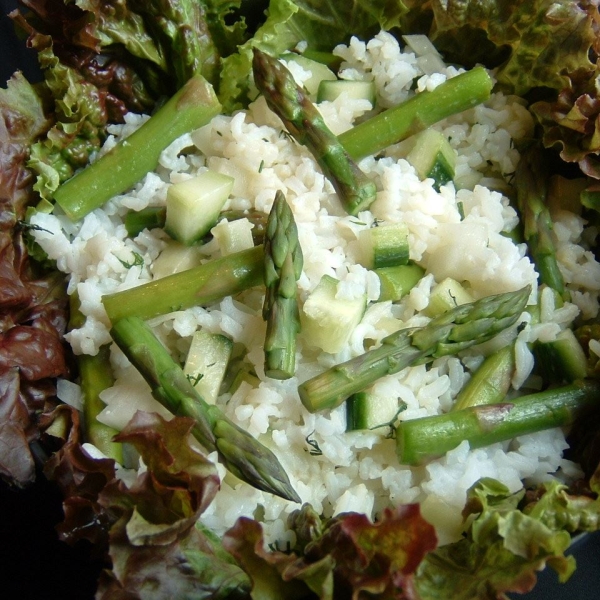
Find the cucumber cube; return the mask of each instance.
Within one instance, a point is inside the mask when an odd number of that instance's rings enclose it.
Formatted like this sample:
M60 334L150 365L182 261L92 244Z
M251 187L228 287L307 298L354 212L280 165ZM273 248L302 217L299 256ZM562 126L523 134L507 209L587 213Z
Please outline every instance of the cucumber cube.
M434 187L439 190L441 186L453 180L455 175L456 153L442 133L433 129L427 129L418 134L414 146L407 157L408 162L414 167L421 181L431 177L434 181Z
M436 317L460 305L473 302L475 298L457 281L448 277L434 287L431 292L428 307L423 311L427 316Z
M199 330L194 333L189 351L184 366L184 372L201 397L208 403L214 404L219 393L220 388L231 354L233 342L225 336L218 334L213 334L204 330Z
M354 299L347 299L335 298L339 281L332 277L325 275L304 303L301 313L302 334L309 345L316 346L329 353L336 353L342 350L347 343L354 329L360 322L366 309L366 294Z
M202 256L197 246L186 246L173 240L169 242L158 257L154 262L152 268L154 279L159 279L166 276L193 268L201 264Z
M408 227L403 223L395 223L387 225L382 225L359 231L358 241L360 248L359 263L365 267L371 269L407 264L409 259Z
M193 178L170 185L167 192L165 231L173 238L185 245L191 245L206 235L215 224L221 211L231 192L234 182L233 178L223 174L208 170Z
M287 62L295 62L306 71L310 71L312 75L303 84L310 96L316 97L317 95L320 82L324 80L337 80L336 75L324 64L295 53L286 53L280 57Z
M375 82L368 81L332 80L322 80L319 85L317 96L317 102L329 101L333 103L343 92L351 99L363 99L368 100L374 107L376 100Z
M399 300L409 292L423 277L425 272L423 268L416 264L408 264L379 268L374 270L378 277L380 282L380 292L379 301L385 301L390 300L394 302Z

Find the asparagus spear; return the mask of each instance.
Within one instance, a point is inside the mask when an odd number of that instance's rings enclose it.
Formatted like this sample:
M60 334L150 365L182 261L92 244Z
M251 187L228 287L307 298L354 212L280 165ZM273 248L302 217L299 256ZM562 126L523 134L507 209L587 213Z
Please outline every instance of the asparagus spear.
M309 149L321 167L326 177L330 179L342 203L349 214L354 215L368 207L376 197L376 185L368 179L349 156L334 134L329 130L320 114L301 88L297 86L289 70L276 59L254 47L253 69L255 82L259 90L264 96L270 108L280 117L289 133L300 143Z
M263 283L263 247L257 246L204 264L197 267L150 282L131 289L103 296L102 300L108 316L112 323L129 316L137 316L146 319L173 311L210 303Z
M552 389L518 398L508 403L472 407L442 415L427 417L401 422L396 431L397 454L401 463L413 465L420 464L440 456L459 445L463 440L467 440L473 449L545 429L570 425L581 410L587 406L598 403L600 395L600 381L585 380L565 387Z
M354 161L379 152L391 145L407 138L448 117L473 107L489 99L494 82L483 67L476 67L445 82L430 92L421 92L402 104L387 110L359 124L340 135L338 139Z
M457 396L452 409L454 411L478 405L494 404L503 401L509 390L511 381L515 368L515 345L510 343L487 357Z
M54 198L71 220L78 220L113 197L131 187L147 173L155 169L161 152L173 141L182 135L205 124L220 112L221 107L211 85L201 75L195 75L141 127L96 161L67 181L56 190Z
M296 335L300 328L300 322L297 298L297 281L302 272L303 260L302 252L298 239L298 231L291 211L282 192L278 190L269 216L264 244L266 294L263 307L263 317L267 322L267 332L264 346L265 356L265 373L269 378L286 379L293 377L295 370Z
M113 436L117 434L116 430L97 420L98 414L105 408L105 404L100 398L100 393L114 384L113 372L109 360L109 346L102 346L96 356L84 355L77 355L76 360L79 371L80 384L83 398L83 430L85 440L93 444L104 454L122 464L123 460L122 443L112 441ZM85 322L85 318L80 309L79 295L75 291L70 298L69 330L82 327Z
M548 170L544 164L542 151L535 147L531 147L522 154L516 171L515 180L518 206L522 217L524 238L528 245L533 260L540 276L540 283L550 286L563 297L565 293L564 281L557 262L554 244L551 238L551 232L553 225L549 210L546 205Z
M529 285L520 290L487 297L471 303L460 305L434 319L424 327L403 329L384 338L380 346L346 362L331 368L319 375L301 384L298 389L303 404L311 412L336 407L351 395L364 389L381 377L397 372L414 363L456 353L471 346L484 342L515 323L524 309L531 290Z
M232 473L256 488L299 503L300 499L291 486L287 475L273 453L250 435L230 421L217 406L208 404L203 400L180 368L144 321L136 316L116 321L111 331L112 337L151 387L153 396L175 415L190 417L197 421L191 433L209 451L217 451L221 460Z

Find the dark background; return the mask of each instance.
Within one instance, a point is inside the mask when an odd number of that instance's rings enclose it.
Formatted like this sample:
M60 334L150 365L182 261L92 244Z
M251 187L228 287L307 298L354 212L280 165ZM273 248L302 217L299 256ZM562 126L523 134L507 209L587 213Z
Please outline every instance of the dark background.
M15 490L0 481L0 597L4 600L50 600L57 598L64 600L92 600L101 564L90 557L90 547L84 543L71 547L59 541L54 528L62 519L61 496L55 485L38 474L37 483L26 490ZM534 593L513 597L522 600L597 600L600 596L600 534L592 534L575 543L572 549L578 564L577 572L566 584L560 585L554 573L548 569L541 574ZM17 1L0 0L0 84L5 87L4 83L18 66L31 82L40 80L35 53L25 47L23 41L19 41L6 14L16 7Z

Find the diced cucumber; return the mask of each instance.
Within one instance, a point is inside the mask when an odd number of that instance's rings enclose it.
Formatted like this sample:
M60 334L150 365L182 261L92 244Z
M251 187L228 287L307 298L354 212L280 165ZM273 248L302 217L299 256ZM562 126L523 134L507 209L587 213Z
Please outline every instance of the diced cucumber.
M398 399L394 397L385 397L374 394L371 392L360 392L350 396L346 402L347 416L346 431L363 430L370 430L382 427L391 423L399 413L399 406Z
M233 343L230 339L223 335L210 333L204 330L199 330L194 333L189 351L184 366L184 372L200 395L206 402L214 404L219 393L220 388L231 354Z
M201 262L202 256L198 247L194 246L186 246L175 241L171 240L166 246L154 262L152 268L154 279L158 279L176 273L198 266Z
M457 281L448 277L434 287L431 292L428 306L423 312L432 318L440 315L460 305L473 302L475 298Z
M191 245L204 236L214 226L221 211L231 192L234 182L233 178L223 174L208 170L193 178L173 184L167 190L165 231L173 238L186 245Z
M430 178L434 179L434 186L437 190L443 185L454 179L455 174L456 154L446 138L441 132L433 129L427 129L418 134L414 146L407 157L408 162L414 167L418 175L422 180Z
M305 301L301 313L302 334L308 344L318 347L329 353L336 353L342 350L347 343L354 329L360 322L366 309L366 294L354 299L346 299L336 298L338 280L326 274Z
M403 223L395 223L387 225L383 225L359 231L358 239L360 250L359 262L366 268L373 269L407 264L409 258L408 227Z
M376 97L375 85L373 81L328 80L322 80L319 85L317 96L317 102L329 101L333 102L344 92L349 99L364 99L369 101L375 107Z
M556 340L537 344L534 350L535 357L545 379L554 383L571 382L585 378L587 374L587 359L585 352L571 329L565 329L557 336Z
M124 216L124 223L129 237L134 238L145 229L163 228L165 223L166 213L166 208L163 206L153 206L137 211L131 210Z
M252 233L253 225L246 217L232 221L223 220L210 230L212 234L217 241L220 249L223 256L251 248L255 245Z
M287 62L295 62L303 69L312 73L312 76L304 82L304 86L309 94L314 97L317 95L320 82L324 80L337 80L336 75L325 64L295 53L285 53L280 57Z
M411 290L423 277L425 272L423 268L416 264L409 264L378 268L374 270L378 277L380 282L380 290L379 301L385 301L390 300L394 302L399 300Z

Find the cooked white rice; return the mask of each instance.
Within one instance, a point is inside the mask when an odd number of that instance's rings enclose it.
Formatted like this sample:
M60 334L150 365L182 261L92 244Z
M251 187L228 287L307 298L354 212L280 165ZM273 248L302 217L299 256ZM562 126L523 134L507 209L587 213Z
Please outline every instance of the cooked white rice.
M364 512L374 518L384 506L421 501L424 514L436 527L442 543L456 539L461 527L460 515L467 489L482 476L494 477L516 492L523 484L553 477L568 479L580 475L577 467L561 457L566 446L563 433L558 428L471 452L467 442L425 467L413 468L398 464L394 442L381 431L346 433L345 407L317 414L307 413L298 398L297 385L330 366L364 352L365 344L374 344L396 329L428 322L421 312L427 306L432 285L448 276L466 282L474 298L537 284L537 274L522 245L516 245L503 234L515 227L517 216L503 193L520 157L512 142L529 134L532 121L520 98L495 93L488 102L437 125L458 152L456 182L436 191L431 180L421 181L405 158L410 142L398 144L381 157L364 159L359 166L377 184L377 199L368 210L353 218L344 213L330 183L325 179L309 152L283 135L281 123L261 98L236 115L216 117L209 125L179 139L163 152L158 169L129 191L74 225L58 212L33 216L35 238L63 272L70 274L69 293L78 292L86 323L66 336L76 353L96 354L100 346L110 342L109 323L100 297L153 280L153 265L169 238L160 230L146 231L129 240L122 219L125 212L164 204L168 186L207 168L234 176L235 184L227 208L270 210L277 189L283 191L294 212L304 255L304 270L298 285L301 303L326 273L341 280L339 295L348 298L366 294L370 305L345 348L335 356L310 347L300 333L296 377L285 382L264 377L262 290L255 289L217 303L161 316L150 322L159 336L182 361L197 328L224 334L243 345L261 383L256 388L244 382L234 394L222 394L217 402L231 419L275 451L301 498L326 516L349 510ZM491 341L458 357L439 358L432 365L412 367L378 381L372 391L407 404L400 420L443 413L486 354L517 337L518 369L513 382L514 389L536 388L530 344L536 340L552 340L581 313L587 318L598 315L600 266L584 245L584 223L578 215L559 213L555 234L561 268L574 300L557 309L552 293L541 293L541 322L532 326L524 312L521 325ZM355 39L335 51L342 59L341 78L376 81L379 106L391 106L411 96L413 79L418 79L418 90L430 89L460 72L450 66L442 73L424 75L412 53L402 51L393 36L382 32L367 44ZM378 302L379 279L357 263L357 234L376 219L385 223L402 222L408 225L411 258L426 269L426 276L400 303ZM293 543L293 533L286 530L286 518L297 506L243 484L219 466L222 484L215 501L201 519L216 532L223 532L241 515L252 516L262 507L267 542ZM114 344L111 353L117 383L101 395L107 405L100 419L120 430L138 408L169 415L151 396L149 388ZM319 106L330 127L339 134L372 109L366 101L344 99ZM137 128L147 117L127 115L126 124L112 127L104 151ZM223 254L218 235L197 254L205 261ZM73 404L80 401L72 387L64 384L61 389ZM144 263L131 267L137 254ZM308 74L296 71L299 81ZM180 152L194 146L197 152Z

